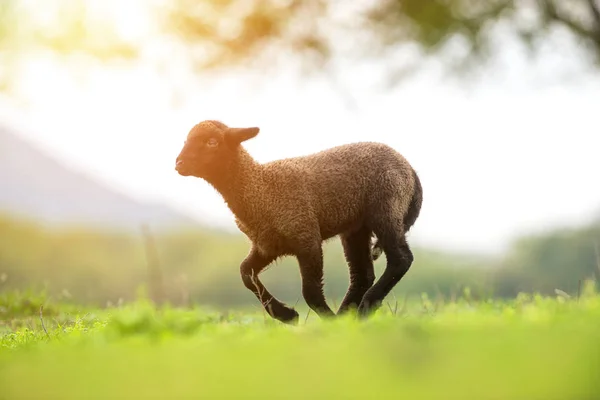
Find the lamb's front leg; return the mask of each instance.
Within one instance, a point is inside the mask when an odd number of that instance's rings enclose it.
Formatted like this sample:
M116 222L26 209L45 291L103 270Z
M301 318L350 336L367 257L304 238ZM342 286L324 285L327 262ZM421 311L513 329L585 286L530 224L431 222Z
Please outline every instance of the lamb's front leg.
M301 248L297 253L297 257L300 269L302 281L302 293L305 300L309 307L314 311L322 318L332 317L336 315L330 308L326 302L323 289L323 255L321 246L316 243Z
M248 255L241 264L240 269L242 280L245 286L252 291L262 304L266 311L274 318L285 323L295 324L297 322L299 315L295 310L285 305L270 294L259 279L258 276L264 268L274 261L275 257L270 256L266 256L260 253L256 247L253 247Z

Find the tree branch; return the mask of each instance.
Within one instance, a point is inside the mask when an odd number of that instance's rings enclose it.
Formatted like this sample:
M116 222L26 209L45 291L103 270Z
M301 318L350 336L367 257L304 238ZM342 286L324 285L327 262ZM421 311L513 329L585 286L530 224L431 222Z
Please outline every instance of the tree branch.
M580 23L572 19L557 8L553 0L547 0L541 2L544 11L549 20L553 20L562 24L569 28L576 35L583 39L591 40L598 46L600 46L600 35L598 35L597 31L588 29ZM590 6L597 10L597 5L595 4L595 0L588 0Z
M600 6L597 2L597 0L588 0L588 4L591 12L594 19L594 29L597 36L598 37L600 37Z

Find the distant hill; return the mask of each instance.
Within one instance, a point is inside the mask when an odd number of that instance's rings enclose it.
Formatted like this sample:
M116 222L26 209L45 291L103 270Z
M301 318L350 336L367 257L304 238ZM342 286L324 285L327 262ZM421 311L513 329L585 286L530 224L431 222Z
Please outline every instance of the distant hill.
M131 229L138 229L141 223L148 223L151 227L160 229L181 226L199 225L196 221L164 205L139 202L100 183L82 173L66 167L57 160L23 139L6 127L0 126L0 212L34 219L42 223L59 224L81 224L92 225L104 228Z

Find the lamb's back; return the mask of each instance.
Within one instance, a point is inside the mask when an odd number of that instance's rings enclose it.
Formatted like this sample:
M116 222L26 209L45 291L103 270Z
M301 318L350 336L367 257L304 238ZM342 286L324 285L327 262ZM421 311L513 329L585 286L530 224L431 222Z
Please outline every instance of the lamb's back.
M283 166L287 168L291 167L308 176L318 177L325 177L327 173L340 174L350 173L354 177L369 177L379 174L383 171L392 169L403 168L408 164L405 158L393 148L385 144L376 142L357 142L334 147L304 156L288 158L274 161L267 164L275 168Z
M321 224L324 237L337 234L339 230L346 230L359 220L373 196L377 194L377 184L382 175L390 170L409 171L411 167L403 156L391 147L378 142L359 142L334 147L307 156L282 159L268 163L269 169L280 177L279 181L289 183L287 187L281 187L283 193L293 194L295 197L302 196L313 206Z

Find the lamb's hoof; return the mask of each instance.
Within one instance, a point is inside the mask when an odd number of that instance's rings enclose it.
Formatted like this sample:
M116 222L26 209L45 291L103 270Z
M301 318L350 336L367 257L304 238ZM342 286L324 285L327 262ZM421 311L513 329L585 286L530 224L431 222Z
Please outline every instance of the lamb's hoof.
M357 315L359 319L365 319L372 315L379 307L379 304L370 302L369 300L363 298L357 310Z
M277 307L273 307L272 312L272 316L276 319L284 323L292 325L296 325L299 319L299 315L297 311L291 308L281 305L283 306Z
M368 316L369 312L368 306L365 302L361 302L358 308L357 307L357 312L356 314L359 319L364 319Z

